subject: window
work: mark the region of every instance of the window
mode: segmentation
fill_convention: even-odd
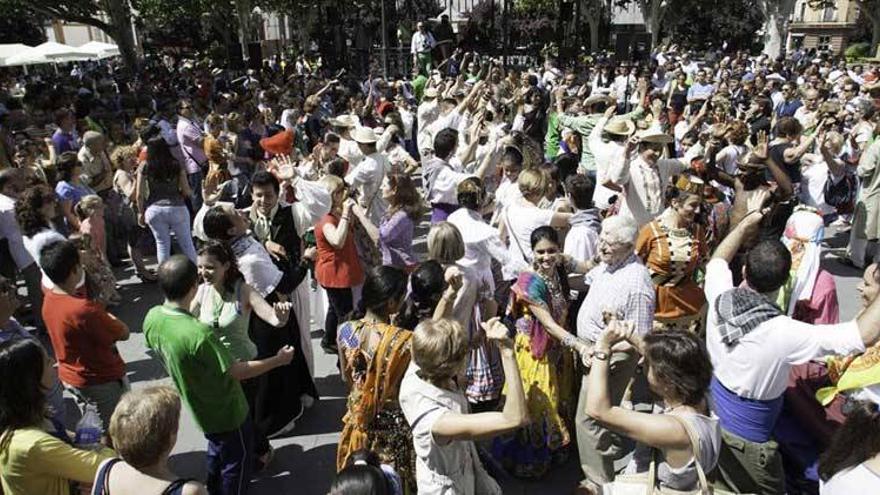
[[[817,48],[818,51],[831,51],[831,35],[821,35],[818,37]]]
[[[823,15],[823,22],[836,22],[836,14],[837,12],[835,6],[830,6],[824,8]]]
[[[800,4],[800,8],[797,16],[796,17],[796,22],[804,22],[807,5],[806,1]]]

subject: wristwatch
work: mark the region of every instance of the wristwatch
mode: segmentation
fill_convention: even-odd
[[[599,350],[593,351],[592,358],[595,360],[605,361],[609,360],[610,354],[610,352],[603,351]]]

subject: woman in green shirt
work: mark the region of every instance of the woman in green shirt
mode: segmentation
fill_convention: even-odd
[[[44,393],[53,387],[57,379],[52,360],[38,343],[29,339],[13,339],[0,344],[0,423],[0,478],[4,495],[70,495],[72,483],[91,484],[102,461],[114,455],[108,448],[97,451],[83,450],[73,447],[66,437],[66,432],[49,433],[59,429],[63,430],[63,425],[54,426],[49,420]]]
[[[292,307],[290,302],[278,302],[273,305],[268,303],[259,293],[244,281],[236,266],[234,254],[225,244],[211,240],[198,251],[197,266],[202,283],[190,307],[190,312],[200,320],[212,328],[221,343],[236,361],[250,361],[257,357],[257,348],[248,335],[248,329],[251,311],[255,312],[258,317],[275,327],[282,327],[286,325]],[[256,431],[255,440],[255,451],[263,466],[269,462],[271,450],[265,432]],[[241,382],[251,410],[255,408],[255,396],[260,383],[266,376],[259,376]]]

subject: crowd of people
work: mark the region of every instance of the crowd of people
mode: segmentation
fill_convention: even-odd
[[[626,493],[658,487],[694,494],[712,489],[751,494],[846,494],[880,492],[880,248],[880,66],[800,53],[776,59],[744,53],[701,53],[663,45],[641,64],[598,60],[586,66],[510,68],[487,56],[456,51],[434,68],[428,53],[435,40],[422,26],[413,39],[413,74],[360,80],[299,64],[274,63],[240,75],[198,60],[152,59],[137,79],[129,79],[109,61],[78,68],[68,75],[5,73],[0,84],[0,476],[4,494],[244,494],[253,478],[273,463],[273,440],[296,433],[298,420],[318,401],[313,351],[333,355],[348,393],[330,494],[494,494],[508,477],[545,480],[576,456],[583,475],[577,494]],[[184,403],[206,439],[207,480],[182,479],[168,468]],[[174,386],[131,387],[116,343],[130,338],[130,326],[137,326]],[[862,270],[859,314],[841,314],[834,278],[826,268],[826,226],[849,238],[840,262]],[[116,277],[124,272],[159,288],[165,301],[128,325],[113,314],[122,300]],[[102,441],[88,438],[64,411],[63,394],[72,395],[84,418],[95,416]],[[425,250],[417,249],[420,227],[430,217]],[[310,331],[322,327],[321,349],[312,350]]]

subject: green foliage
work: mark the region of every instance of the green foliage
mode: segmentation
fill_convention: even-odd
[[[871,44],[867,42],[857,43],[851,44],[847,47],[845,51],[845,55],[848,60],[851,60],[868,57],[872,55],[870,52]]]
[[[15,43],[21,43],[32,46],[42,43],[47,40],[42,26],[48,21],[44,15],[34,15],[17,2],[0,1],[0,44]]]
[[[681,45],[701,48],[720,47],[725,41],[734,48],[749,48],[756,40],[756,31],[761,27],[763,20],[762,14],[755,0],[671,0],[665,17],[664,31],[669,34],[672,41]]]

